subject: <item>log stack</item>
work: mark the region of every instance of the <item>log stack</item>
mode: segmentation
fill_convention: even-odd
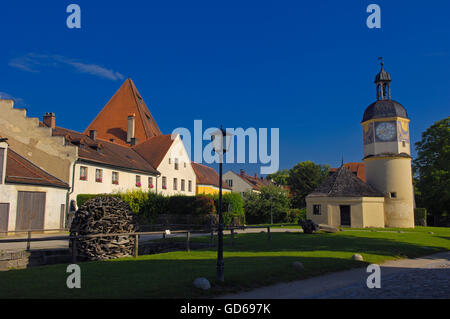
[[[117,233],[131,233],[136,231],[136,216],[131,210],[128,204],[116,197],[110,197],[102,196],[88,200],[76,213],[70,231],[70,236],[76,236]],[[79,260],[102,260],[132,256],[135,248],[135,237],[128,235],[107,237],[81,238],[75,239],[76,251]],[[71,248],[74,242],[71,241]]]

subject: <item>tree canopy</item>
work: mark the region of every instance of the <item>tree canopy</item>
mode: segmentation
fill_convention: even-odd
[[[428,212],[435,216],[449,216],[450,210],[450,120],[450,116],[435,123],[426,130],[422,135],[422,140],[416,143],[417,157],[413,162],[413,166],[415,175],[416,201],[417,206],[421,206],[427,208]]]
[[[288,184],[290,188],[291,194],[291,205],[295,208],[302,208],[306,206],[305,197],[310,193],[322,183],[329,175],[329,165],[320,165],[316,164],[311,161],[307,161],[296,164],[292,169],[289,170]]]

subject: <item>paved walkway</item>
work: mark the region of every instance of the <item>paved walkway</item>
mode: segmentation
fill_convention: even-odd
[[[69,248],[68,240],[57,240],[55,241],[45,241],[31,242],[30,246],[32,250],[39,249],[54,249]],[[0,243],[0,250],[16,251],[25,250],[27,245],[26,242],[18,242],[16,243]],[[244,230],[239,230],[235,231],[236,234],[247,233],[253,233],[266,232],[267,228],[259,228],[255,229],[252,228]],[[161,239],[163,235],[160,234],[156,235],[144,235],[140,236],[139,241],[141,242],[159,239]],[[69,233],[53,233],[51,234],[33,234],[32,238],[44,237],[61,236],[67,236]],[[298,232],[302,229],[280,228],[271,228],[271,232]],[[167,235],[166,238],[181,237],[186,237],[186,234],[174,234],[170,235]],[[192,233],[191,237],[205,236],[210,235],[210,233]],[[12,236],[10,237],[4,237],[0,238],[0,239],[7,239],[28,238],[25,236]],[[224,231],[225,236],[230,233],[230,231]]]
[[[330,274],[304,280],[274,285],[236,294],[223,295],[219,298],[224,299],[327,299],[331,298],[336,299],[340,298],[347,299],[388,299],[411,298],[439,298],[450,299],[450,251],[420,258],[389,261],[381,265],[381,288],[368,289],[366,285],[367,278],[370,274],[366,272],[366,268],[362,268]]]

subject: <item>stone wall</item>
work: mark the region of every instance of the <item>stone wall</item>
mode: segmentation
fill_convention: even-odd
[[[25,251],[0,251],[0,271],[3,271],[11,269],[20,269],[27,268],[29,261],[29,259],[30,253]]]

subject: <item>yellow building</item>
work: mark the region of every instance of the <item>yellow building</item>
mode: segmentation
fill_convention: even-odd
[[[343,167],[330,177],[315,191],[307,196],[307,216],[315,222],[335,226],[366,227],[391,227],[414,228],[414,199],[411,164],[409,129],[409,119],[405,108],[398,102],[391,100],[390,74],[385,71],[382,62],[381,69],[375,79],[377,91],[377,101],[368,106],[365,111],[362,119],[365,172],[366,183],[356,177],[350,178],[349,171]]]
[[[207,195],[210,194],[214,194],[219,193],[219,176],[217,172],[212,168],[195,162],[191,162],[193,168],[196,175],[196,195],[203,194]],[[224,182],[222,180],[222,192],[225,193],[231,192],[231,188]]]

